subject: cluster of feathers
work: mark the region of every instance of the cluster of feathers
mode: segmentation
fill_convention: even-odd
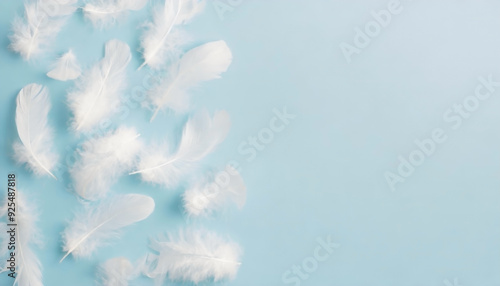
[[[238,171],[229,165],[196,179],[193,174],[205,157],[214,151],[226,137],[230,128],[229,114],[223,110],[211,114],[203,109],[193,113],[183,127],[182,136],[175,150],[165,146],[157,147],[143,138],[134,127],[121,126],[109,133],[85,141],[78,150],[77,160],[69,169],[75,195],[81,200],[81,206],[62,233],[63,260],[70,256],[75,259],[91,257],[97,251],[119,239],[125,228],[148,218],[155,210],[155,202],[151,197],[139,194],[112,195],[109,191],[122,175],[136,176],[145,182],[171,189],[188,183],[182,199],[186,215],[190,217],[209,217],[232,206],[243,207],[246,199],[246,187]],[[181,115],[191,111],[191,90],[206,81],[220,78],[232,62],[232,52],[223,40],[206,43],[187,51],[183,50],[190,36],[181,28],[204,9],[205,0],[161,0],[152,9],[152,21],[146,23],[140,42],[143,60],[139,68],[147,67],[162,79],[147,91],[152,121],[165,109]],[[121,256],[101,263],[98,273],[99,284],[107,286],[124,286],[142,274],[160,285],[167,279],[195,283],[231,279],[235,277],[241,263],[241,248],[229,239],[204,229],[185,229],[176,233],[160,234],[150,241],[151,252],[133,262]],[[100,122],[110,116],[110,106],[121,100],[121,96],[127,87],[127,74],[132,55],[128,44],[112,38],[104,45],[104,57],[83,71],[72,49],[57,58],[47,76],[58,81],[74,81],[74,86],[68,91],[67,102],[72,113],[71,128],[76,134],[88,134],[97,128]],[[81,9],[84,16],[95,28],[104,29],[116,24],[126,17],[128,13],[142,9],[148,4],[148,0],[87,0],[82,7],[77,7],[78,0],[26,0],[24,16],[16,16],[13,22],[10,48],[26,61],[42,56],[56,37],[66,21],[77,9]],[[13,158],[37,176],[49,176],[56,180],[58,156],[53,150],[54,135],[49,125],[50,99],[47,87],[33,83],[22,88],[18,94],[15,120],[19,137],[13,146]],[[18,228],[16,240],[17,274],[14,285],[35,286],[43,285],[42,268],[34,249],[41,241],[36,225],[38,213],[23,191],[17,190],[15,215]],[[0,205],[0,217],[8,217],[9,200]],[[7,243],[5,233],[6,223],[0,223],[0,242]],[[1,247],[0,256],[5,256],[7,247]],[[0,271],[8,270],[5,264]]]

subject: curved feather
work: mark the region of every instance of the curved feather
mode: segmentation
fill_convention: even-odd
[[[73,80],[79,77],[81,73],[81,69],[74,54],[71,49],[69,51],[61,56],[56,62],[53,67],[47,74],[48,77],[58,80],[62,81]]]
[[[142,9],[146,4],[149,0],[91,0],[86,2],[85,6],[82,9],[84,14],[86,18],[90,20],[95,27],[105,28],[114,24],[118,21],[118,19],[125,16],[128,11],[136,11]]]

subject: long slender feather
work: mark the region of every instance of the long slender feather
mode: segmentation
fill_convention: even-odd
[[[78,212],[66,228],[62,234],[63,244],[63,249],[66,253],[61,260],[61,263],[68,255],[72,254],[74,258],[84,257],[88,257],[94,253],[98,248],[106,244],[111,240],[120,236],[120,230],[124,227],[147,218],[153,212],[155,205],[154,200],[150,197],[137,194],[129,194],[125,195],[118,195],[100,203],[99,205],[85,205],[83,211]]]
[[[139,135],[133,128],[121,127],[114,132],[100,138],[87,141],[83,145],[83,149],[80,153],[80,160],[75,163],[69,171],[74,181],[75,191],[83,198],[89,200],[96,200],[104,197],[107,193],[110,187],[119,177],[132,168],[136,156],[142,145],[138,139]]]
[[[118,20],[126,15],[128,11],[136,11],[142,9],[146,4],[149,0],[89,0],[82,9],[84,14],[86,18],[90,20],[95,27],[104,28],[108,27],[116,23]]]
[[[77,78],[81,75],[81,69],[74,54],[71,49],[69,51],[61,56],[55,63],[53,67],[47,74],[48,77],[58,80],[62,81],[73,80]]]
[[[220,78],[221,73],[225,72],[231,63],[232,59],[232,55],[231,51],[225,42],[221,40],[204,44],[189,51],[177,62],[170,66],[168,70],[168,77],[161,83],[149,92],[149,97],[155,108],[151,121],[155,118],[159,111],[165,108],[173,109],[174,111],[181,112],[188,110],[190,99],[188,91],[202,82]]]
[[[47,118],[50,107],[47,89],[41,85],[35,84],[29,84],[22,89],[17,96],[16,123],[18,133],[21,143],[17,142],[14,143],[14,157],[18,163],[26,163],[28,168],[38,175],[47,174],[56,179],[51,170],[56,166],[57,157],[51,150],[52,133],[47,123]]]
[[[118,101],[120,93],[126,87],[126,68],[131,59],[130,49],[128,45],[118,40],[109,40],[105,46],[105,55],[103,59],[80,77],[76,83],[76,89],[68,94],[69,105],[73,112],[74,116],[73,128],[77,131],[88,131],[96,125],[103,118],[110,113],[112,103]]]
[[[229,130],[230,124],[229,115],[224,111],[220,111],[216,112],[212,119],[206,109],[191,117],[184,127],[183,134],[177,150],[173,155],[166,155],[165,150],[161,150],[150,148],[146,149],[139,157],[138,170],[129,174],[136,174],[140,173],[143,181],[154,183],[161,184],[169,188],[177,186],[182,179],[195,167],[197,162],[213,151],[225,138]]]

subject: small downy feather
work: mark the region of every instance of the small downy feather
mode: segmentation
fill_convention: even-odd
[[[9,253],[14,251],[16,259],[16,276],[13,285],[34,286],[42,286],[42,265],[31,247],[41,245],[40,234],[38,227],[37,219],[39,215],[36,208],[31,201],[27,201],[22,191],[17,190],[17,195],[15,201],[15,216],[11,217],[16,220],[8,223],[16,223],[15,240],[15,249],[8,248],[7,240],[1,245],[2,249],[10,249]],[[0,216],[7,217],[8,211],[13,211],[6,205],[12,201],[6,200],[0,208]],[[10,266],[8,261],[7,264],[3,267],[3,271],[7,271]],[[2,223],[2,227],[8,229],[5,223]]]
[[[120,94],[124,89],[126,85],[126,68],[131,59],[130,47],[127,44],[115,39],[107,42],[105,46],[105,55],[103,59],[81,75],[76,82],[76,89],[68,94],[69,105],[74,115],[73,126],[75,130],[84,132],[92,129],[100,120],[109,115],[114,103],[119,102]]]
[[[236,169],[227,164],[226,169],[216,174],[209,182],[199,182],[187,190],[183,195],[184,208],[189,216],[209,216],[215,212],[222,209],[231,203],[236,204],[238,208],[242,208],[246,201],[246,187],[242,178]]]
[[[16,16],[13,21],[12,26],[13,34],[9,36],[11,42],[9,46],[11,50],[20,54],[24,60],[28,60],[41,54],[53,41],[66,21],[67,17],[73,13],[76,9],[77,0],[67,0],[63,1],[55,0],[29,0],[25,5],[24,17]]]
[[[180,60],[170,66],[167,73],[168,77],[161,83],[149,91],[149,97],[155,109],[151,122],[155,118],[159,111],[165,108],[169,108],[177,112],[184,112],[189,109],[190,101],[189,90],[196,86],[202,82],[220,78],[220,75],[227,70],[232,61],[232,52],[224,41],[221,40],[207,43],[192,49],[185,54]]]
[[[182,230],[176,238],[170,234],[151,241],[150,248],[156,253],[150,253],[146,266],[146,274],[150,277],[155,278],[157,285],[162,285],[167,275],[170,280],[179,281],[189,281],[195,283],[209,280],[213,281],[228,280],[235,277],[240,266],[241,249],[237,244],[221,237],[214,233],[203,230],[188,230],[184,232]]]
[[[179,53],[180,47],[187,41],[187,37],[176,27],[187,23],[204,9],[205,4],[205,0],[164,0],[164,4],[158,4],[153,10],[153,21],[146,24],[146,29],[141,38],[141,46],[143,53],[144,62],[139,69],[146,65],[154,69],[159,69],[171,58],[175,57]]]
[[[133,265],[127,258],[123,257],[118,257],[109,259],[100,265],[98,274],[100,281],[100,285],[105,286],[127,286],[130,284],[128,282],[138,277],[143,269],[145,265],[145,257],[140,259]]]
[[[96,200],[104,197],[113,183],[122,175],[131,169],[137,154],[141,148],[142,144],[138,139],[139,135],[133,128],[121,127],[114,132],[100,138],[87,141],[83,144],[82,149],[79,153],[80,159],[74,164],[70,170],[71,177],[73,178],[75,190],[78,195],[87,200]]]
[[[128,11],[136,11],[140,10],[147,4],[148,0],[89,0],[82,9],[84,14],[86,18],[90,20],[95,27],[101,28],[105,28],[115,24],[118,20],[126,15]]]
[[[136,194],[128,194],[126,195],[117,195],[106,200],[97,205],[85,204],[83,210],[76,213],[74,218],[65,229],[62,235],[63,245],[63,249],[66,253],[61,260],[61,262],[70,254],[77,258],[90,256],[100,247],[109,243],[110,240],[118,238],[122,228],[147,218],[153,212],[155,205],[154,200],[148,196]]]
[[[41,85],[35,84],[29,84],[20,91],[17,97],[16,120],[15,118],[18,134],[21,142],[15,142],[13,146],[14,150],[14,157],[17,162],[24,164],[37,175],[49,175],[56,179],[52,172],[57,162],[57,156],[51,151],[52,141],[52,132],[47,123],[47,118],[50,107],[47,89]]]
[[[140,174],[143,181],[154,183],[161,184],[168,188],[176,187],[196,165],[196,163],[214,150],[225,138],[229,130],[230,124],[230,119],[228,113],[224,111],[220,111],[216,112],[212,119],[207,110],[203,110],[189,119],[184,127],[182,137],[177,150],[174,154],[170,155],[165,154],[165,149],[159,149],[148,148],[139,155],[140,159],[137,168],[138,170],[129,174]]]
[[[73,80],[79,77],[81,73],[81,69],[74,54],[71,49],[68,52],[64,54],[54,63],[53,67],[47,74],[48,77],[61,81]]]

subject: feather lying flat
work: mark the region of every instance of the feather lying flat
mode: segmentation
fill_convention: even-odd
[[[39,55],[44,51],[46,47],[50,45],[66,21],[67,17],[73,13],[76,9],[77,0],[67,0],[63,1],[53,0],[29,0],[25,5],[24,17],[16,16],[13,21],[12,26],[13,34],[9,36],[11,42],[9,48],[18,53],[26,60]]]
[[[47,74],[48,77],[58,80],[62,81],[73,80],[79,77],[81,73],[81,69],[74,54],[71,49],[69,51],[61,56],[56,62],[53,67]]]
[[[176,26],[185,24],[202,11],[205,5],[205,0],[165,0],[163,4],[160,4],[154,7],[153,21],[146,24],[146,29],[141,38],[141,46],[143,53],[144,62],[139,69],[146,65],[154,69],[158,69],[167,62],[168,59],[174,57],[179,53],[179,49],[187,39],[183,34]]]
[[[128,11],[136,11],[142,9],[146,4],[149,0],[91,0],[86,2],[85,6],[82,9],[85,17],[91,21],[95,27],[103,28],[108,27],[116,23],[118,20],[126,15]]]
[[[228,165],[224,170],[218,173],[208,182],[201,182],[188,189],[183,196],[184,208],[189,216],[208,216],[230,204],[231,202],[236,204],[240,208],[242,208],[246,200],[246,187],[239,173],[232,166]]]
[[[126,85],[126,68],[131,59],[130,47],[127,44],[117,40],[109,40],[105,46],[105,55],[103,59],[89,70],[83,73],[76,82],[76,89],[68,94],[69,105],[74,115],[73,128],[78,131],[89,131],[105,117],[109,115],[112,108],[112,104],[119,101],[120,94],[124,89]]]
[[[173,155],[166,155],[164,150],[149,148],[142,153],[137,167],[138,170],[129,174],[135,174],[140,173],[143,181],[154,183],[161,184],[168,188],[176,187],[193,168],[197,162],[213,151],[225,138],[229,130],[230,124],[229,115],[224,111],[220,111],[216,112],[212,119],[207,111],[203,110],[190,118],[184,127],[182,137],[177,150]]]
[[[47,118],[50,107],[47,89],[41,85],[35,84],[29,84],[22,89],[17,96],[16,123],[18,133],[21,143],[17,142],[14,143],[14,157],[17,162],[24,164],[37,175],[42,175],[47,174],[56,179],[51,170],[55,167],[57,160],[57,156],[51,151],[52,139],[52,133],[47,123]]]
[[[147,196],[135,194],[129,194],[125,195],[117,195],[97,205],[86,204],[81,212],[76,213],[74,218],[65,229],[62,235],[63,243],[63,249],[66,253],[61,262],[71,253],[75,258],[84,257],[88,257],[94,253],[98,248],[106,244],[111,240],[120,236],[120,230],[124,227],[147,218],[153,212],[155,205],[154,200]]]
[[[177,237],[170,235],[151,241],[150,247],[155,253],[149,255],[147,263],[147,275],[155,279],[158,285],[162,285],[166,276],[172,280],[189,281],[195,283],[207,280],[212,280],[216,282],[222,280],[233,279],[236,275],[240,265],[241,250],[239,246],[235,243],[222,238],[216,234],[202,230],[188,230],[184,232],[182,230]]]
[[[123,257],[118,257],[116,258],[109,259],[100,265],[98,275],[100,279],[100,285],[107,286],[125,286],[129,285],[129,281],[138,277],[141,272],[144,268],[145,258],[141,258],[134,266],[127,258]]]
[[[149,91],[149,97],[155,108],[151,121],[155,118],[159,111],[165,108],[169,108],[177,112],[183,112],[188,110],[190,99],[188,91],[202,82],[220,78],[221,73],[225,72],[231,63],[232,59],[231,51],[225,42],[221,40],[207,43],[189,51],[177,62],[172,65],[168,70],[168,77],[161,83]]]
[[[96,200],[104,197],[113,183],[115,183],[119,176],[124,174],[132,168],[136,156],[142,145],[138,139],[139,135],[133,128],[121,127],[115,131],[101,138],[90,140],[84,143],[80,152],[80,158],[73,166],[70,170],[71,177],[73,178],[75,190],[82,198],[89,200]]]

